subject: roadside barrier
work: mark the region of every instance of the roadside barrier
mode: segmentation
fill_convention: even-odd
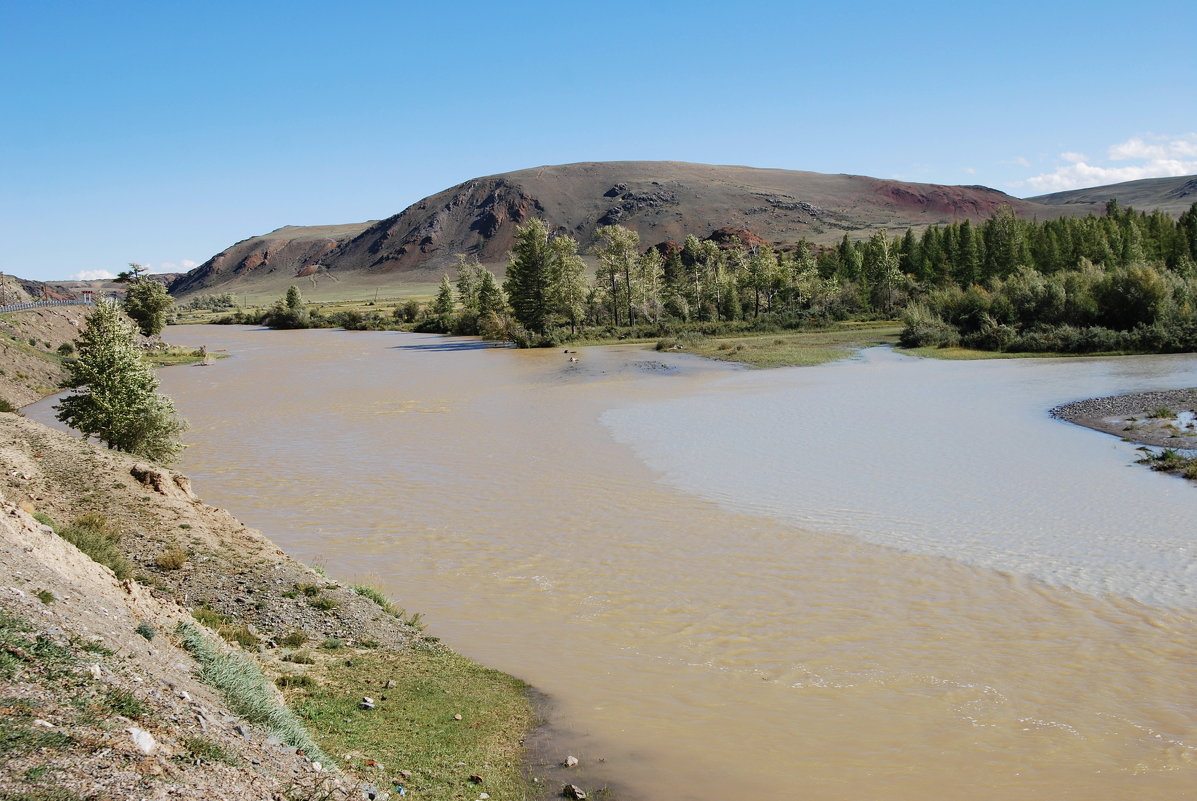
[[[84,305],[94,305],[94,301],[80,300],[52,300],[46,301],[0,306],[0,313],[25,310],[53,306]]]

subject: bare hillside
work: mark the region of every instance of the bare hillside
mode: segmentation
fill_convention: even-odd
[[[1078,204],[1083,205],[1104,205],[1109,199],[1115,199],[1121,205],[1143,210],[1157,209],[1173,215],[1187,211],[1197,200],[1197,175],[1146,179],[1103,186],[1064,191],[1028,198],[1032,202],[1054,206]]]

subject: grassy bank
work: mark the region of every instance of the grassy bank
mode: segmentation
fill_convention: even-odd
[[[427,800],[474,798],[482,791],[497,799],[520,799],[531,794],[523,769],[522,737],[535,723],[526,685],[510,676],[480,666],[438,644],[430,643],[399,652],[323,648],[308,652],[278,679],[288,701],[326,751],[347,757],[344,767],[382,787],[389,781],[400,783],[409,793]],[[362,709],[364,698],[371,699],[374,708]]]
[[[714,359],[741,363],[760,368],[791,366],[812,366],[841,359],[862,348],[896,343],[901,326],[890,323],[844,323],[832,328],[814,331],[799,331],[776,334],[694,338],[685,336],[661,340],[657,346],[657,350],[676,350]]]

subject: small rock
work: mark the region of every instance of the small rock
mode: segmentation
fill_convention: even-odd
[[[565,784],[561,792],[561,796],[578,801],[587,797],[586,793],[582,789],[575,785],[571,784]]]
[[[373,699],[368,697],[363,697],[358,705],[359,709],[366,710],[371,710],[375,709],[375,703]]]
[[[579,761],[575,756],[569,755],[563,763],[563,767],[571,768],[577,765]]]
[[[54,728],[53,724],[45,720],[41,719],[36,719],[33,725],[48,728]]]
[[[479,775],[475,774],[469,776],[469,780],[476,784],[483,784],[483,778]]]
[[[94,663],[89,666],[89,670],[91,675],[94,679],[99,680],[102,676],[100,664]]]
[[[244,738],[249,738],[249,732],[246,726],[240,724],[236,724],[233,728],[235,732]]]
[[[452,718],[456,721],[461,721],[463,718],[461,714],[455,714]]]
[[[322,763],[313,761],[312,766],[313,771],[317,772],[321,772],[323,768]]]
[[[411,776],[411,772],[406,770],[399,770],[399,774],[404,780],[408,780]]]
[[[394,680],[388,680],[385,685],[385,689],[394,689],[397,685]]]
[[[141,752],[148,756],[153,754],[157,747],[157,743],[152,734],[135,726],[125,729],[130,735],[136,748]]]
[[[490,797],[488,793],[482,792],[479,796],[479,801],[487,801]]]

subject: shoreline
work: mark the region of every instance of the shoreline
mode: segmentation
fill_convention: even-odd
[[[1197,387],[1173,390],[1153,391],[1079,400],[1055,407],[1049,411],[1051,417],[1118,437],[1124,440],[1152,447],[1189,450],[1197,448],[1197,429],[1189,428],[1181,432],[1174,425],[1175,415],[1153,417],[1154,413],[1165,409],[1176,412],[1197,410]]]
[[[185,510],[172,510],[177,519],[185,520],[176,536],[154,537],[158,547],[170,549],[172,542],[192,553],[184,569],[172,574],[155,568],[152,553],[130,553],[149,592],[172,600],[182,608],[212,608],[230,620],[247,622],[250,631],[266,640],[263,665],[271,676],[280,668],[278,656],[289,650],[276,645],[286,631],[303,627],[317,632],[316,637],[342,637],[357,656],[401,652],[444,648],[435,637],[427,638],[400,619],[381,624],[370,601],[362,612],[352,584],[329,578],[292,558],[262,533],[249,529],[224,510],[208,506],[191,494],[188,479],[170,469],[152,466],[153,475],[169,477],[181,487],[178,493],[163,479],[157,493],[182,502]],[[67,511],[92,507],[98,498],[81,496],[88,480],[63,481],[46,469],[64,449],[52,442],[73,441],[79,453],[106,463],[90,480],[127,478],[128,464],[109,473],[110,466],[139,461],[136,457],[87,442],[24,417],[25,402],[10,417],[0,414],[0,423],[15,423],[14,451],[6,451],[6,462],[23,450],[33,452],[41,470],[26,472],[8,482],[17,495],[4,498],[38,510],[52,510],[61,520],[71,520]],[[529,726],[510,731],[505,739],[523,750],[520,766],[531,799],[555,798],[563,784],[580,784],[592,792],[601,789],[616,797],[630,797],[625,789],[607,780],[610,771],[589,759],[568,768],[564,763],[571,738],[556,718],[554,698],[514,677],[508,677],[524,687],[521,693],[533,714]],[[310,581],[321,586],[322,594],[339,594],[334,612],[316,615],[299,603],[300,615],[282,614],[274,601],[254,605],[259,611],[245,615],[246,607],[237,605],[252,597],[264,599],[285,572],[288,584]],[[205,546],[196,549],[195,534],[202,518],[222,518],[215,527],[227,530],[217,540],[228,537],[228,528],[237,529],[233,537],[245,540],[230,548],[227,540],[212,550]],[[193,570],[208,560],[221,564],[221,570]],[[368,771],[350,770],[357,781],[366,781]],[[498,673],[480,663],[461,657],[482,671]],[[8,583],[13,577],[0,570],[0,581]],[[176,581],[184,575],[193,579],[202,571],[204,579]],[[144,509],[160,513],[157,502]],[[359,637],[368,644],[352,648]],[[52,391],[29,403],[57,394]],[[38,483],[41,491],[29,491]]]

